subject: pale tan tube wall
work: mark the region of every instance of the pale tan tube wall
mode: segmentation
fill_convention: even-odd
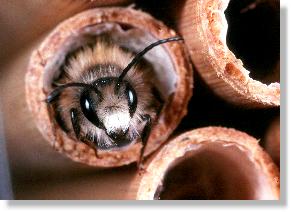
[[[201,128],[184,133],[172,140],[157,153],[147,167],[145,173],[139,182],[137,194],[137,199],[149,200],[154,199],[279,199],[279,171],[269,156],[259,145],[257,140],[245,133],[232,129],[217,127],[209,127],[205,128]]]
[[[246,66],[227,45],[227,36],[228,24],[224,13],[231,0],[185,0],[179,2],[177,9],[173,12],[177,29],[181,33],[185,40],[194,65],[201,76],[215,93],[226,100],[234,104],[249,107],[258,107],[263,108],[280,106],[280,85],[277,79],[279,79],[279,62],[275,69],[275,73],[270,73],[274,76],[265,76],[266,79],[271,78],[272,83],[263,84],[260,80],[256,80],[250,77],[249,71],[245,68]],[[268,1],[253,1],[263,4],[270,9],[274,10],[275,14],[279,14],[279,1],[274,0]],[[250,5],[251,10],[256,10],[259,5]],[[271,45],[269,42],[265,45]],[[274,50],[279,52],[279,49]],[[271,31],[270,33],[275,33]]]
[[[47,78],[55,73],[49,73],[53,65],[59,63],[58,61],[68,53],[68,42],[75,38],[76,42],[70,42],[74,45],[83,40],[78,36],[83,33],[92,34],[96,33],[95,27],[104,24],[105,28],[110,24],[114,23],[127,27],[126,32],[129,29],[136,29],[148,33],[152,36],[155,41],[160,39],[172,37],[176,35],[174,31],[165,26],[162,22],[158,21],[149,15],[140,11],[124,8],[114,7],[112,8],[99,8],[86,11],[66,20],[57,27],[41,44],[39,48],[35,50],[31,57],[26,78],[26,96],[28,105],[34,116],[36,121],[36,125],[43,135],[57,151],[61,152],[76,161],[88,164],[93,166],[108,167],[120,166],[137,161],[141,146],[141,142],[137,142],[130,147],[119,151],[100,151],[97,158],[93,150],[83,143],[73,140],[66,135],[55,122],[44,100],[48,94]],[[185,51],[183,43],[166,43],[164,47],[174,67],[176,82],[176,86],[171,98],[166,103],[157,122],[158,124],[153,127],[146,149],[146,155],[150,154],[164,142],[176,127],[187,111],[187,103],[192,94],[193,75],[191,66]],[[130,32],[128,36],[134,36]]]

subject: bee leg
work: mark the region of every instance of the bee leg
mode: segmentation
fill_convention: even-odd
[[[98,159],[102,158],[98,155],[97,149],[93,143],[86,140],[82,137],[81,139],[80,137],[80,141],[84,143],[93,149],[95,154],[96,158],[100,158]]]
[[[142,147],[140,151],[140,154],[139,159],[137,165],[139,170],[143,169],[143,165],[144,153],[147,143],[151,130],[152,126],[152,123],[151,116],[148,114],[144,115],[143,114],[142,118],[146,123],[142,132],[141,139],[142,143]]]
[[[73,129],[76,137],[78,140],[80,137],[80,129],[79,120],[78,113],[77,109],[73,108],[70,111],[70,115]]]
[[[156,100],[155,106],[157,109],[157,115],[159,115],[163,108],[164,102],[164,101],[159,91],[156,87],[153,87],[152,89],[152,93]]]
[[[162,105],[164,102],[164,101],[159,90],[155,87],[153,87],[152,90],[152,92],[157,101]]]
[[[78,113],[77,109],[73,108],[70,111],[70,115],[73,129],[76,137],[77,139],[90,147],[94,150],[95,154],[95,155],[98,159],[99,157],[97,153],[97,150],[94,144],[85,140],[84,138],[80,136],[80,129]]]

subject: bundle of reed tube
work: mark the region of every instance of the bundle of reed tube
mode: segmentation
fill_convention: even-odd
[[[54,25],[31,52],[29,62],[25,76],[25,98],[32,122],[40,133],[34,140],[46,145],[46,151],[58,151],[62,156],[53,160],[56,162],[69,159],[102,172],[110,169],[113,173],[120,167],[135,168],[132,179],[127,184],[131,195],[125,195],[125,199],[147,199],[153,200],[174,199],[280,199],[280,193],[280,81],[279,28],[279,0],[256,0],[252,1],[226,0],[189,0],[179,1],[173,0],[160,2],[126,1],[115,1],[111,4],[104,5],[103,1],[84,2],[83,6],[76,5],[77,10]]]

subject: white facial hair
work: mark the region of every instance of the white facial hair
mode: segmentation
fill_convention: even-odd
[[[129,128],[130,116],[131,115],[127,112],[115,112],[105,117],[104,121],[104,125],[108,134],[109,134],[118,130],[118,129],[123,131],[124,132]]]

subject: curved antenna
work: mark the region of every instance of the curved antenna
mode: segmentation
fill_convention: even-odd
[[[135,55],[135,56],[129,64],[123,70],[123,71],[119,77],[117,83],[117,85],[121,82],[127,73],[133,66],[137,64],[148,51],[157,46],[168,42],[177,41],[183,40],[183,38],[179,37],[172,37],[170,38],[159,40],[151,44],[144,49],[142,51]]]
[[[72,82],[74,83],[68,83],[60,86],[55,89],[50,93],[45,101],[47,102],[45,103],[52,103],[60,94],[64,89],[72,87],[85,87],[89,89],[93,90],[98,94],[100,94],[100,91],[95,87],[89,84],[82,83],[78,83]]]

